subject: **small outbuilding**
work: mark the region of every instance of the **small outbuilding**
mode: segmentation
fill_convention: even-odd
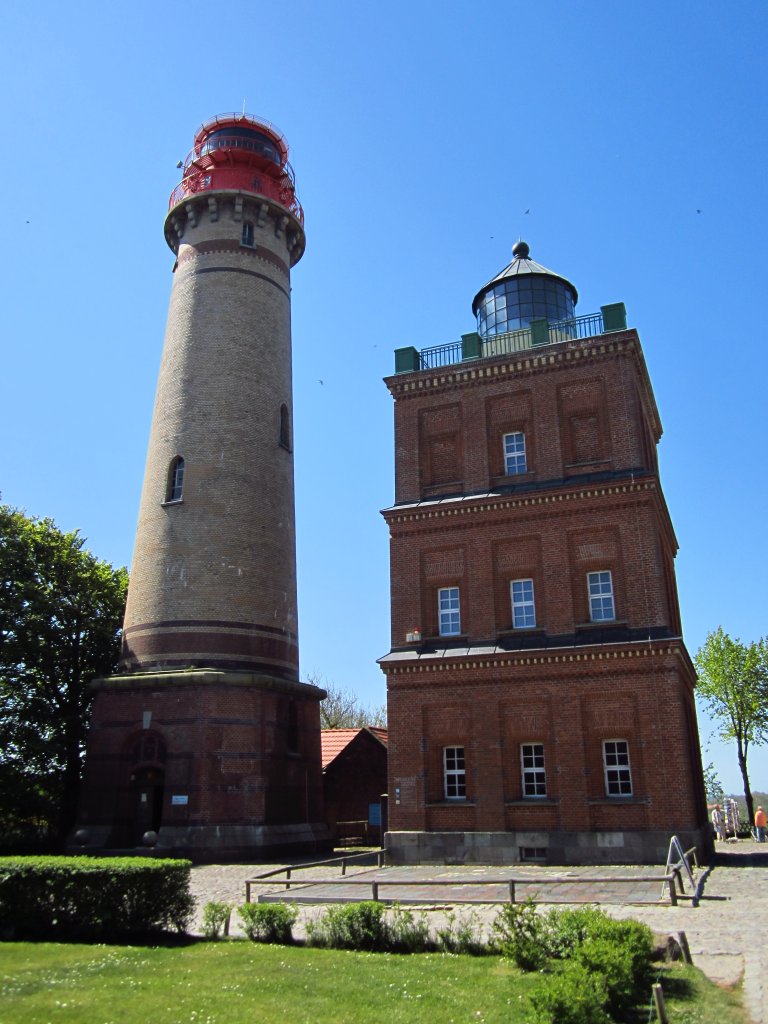
[[[366,727],[355,729],[329,729],[321,731],[322,765],[326,822],[336,845],[379,845],[381,841],[381,797],[387,788],[387,729],[378,727]]]

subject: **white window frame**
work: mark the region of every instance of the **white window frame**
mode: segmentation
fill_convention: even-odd
[[[615,603],[611,570],[598,570],[587,573],[587,587],[590,621],[595,622],[615,621]]]
[[[536,624],[535,601],[534,582],[532,578],[525,578],[510,581],[510,595],[512,611],[512,625],[514,629],[534,628]]]
[[[520,751],[522,786],[522,793],[523,799],[545,799],[547,795],[545,762],[544,743],[533,742],[520,744]]]
[[[439,588],[437,596],[438,608],[438,631],[440,636],[456,636],[461,634],[460,591],[458,586]]]
[[[502,439],[505,471],[505,475],[519,475],[528,472],[525,433],[521,431],[513,431],[503,435]]]
[[[632,797],[633,791],[628,741],[621,739],[609,739],[602,742],[605,788],[606,796],[612,798]]]
[[[449,746],[443,748],[443,785],[445,800],[466,800],[466,771],[465,748],[461,746]]]

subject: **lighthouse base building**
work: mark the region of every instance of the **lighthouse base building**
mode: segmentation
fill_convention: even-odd
[[[478,293],[473,306],[479,329],[458,343],[429,350],[397,350],[396,374],[386,380],[395,409],[396,502],[383,513],[391,535],[392,648],[380,663],[387,677],[389,744],[389,860],[394,863],[664,863],[673,834],[687,847],[710,847],[694,701],[694,671],[681,634],[674,568],[677,544],[659,479],[656,451],[661,427],[637,331],[627,327],[623,304],[613,304],[590,316],[576,318],[574,285],[530,259],[526,243],[518,243],[512,263]]]

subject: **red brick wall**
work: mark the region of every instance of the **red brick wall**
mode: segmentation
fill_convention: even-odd
[[[680,642],[662,646],[650,645],[497,656],[485,659],[459,657],[395,669],[388,672],[388,693],[390,826],[391,830],[479,830],[540,829],[587,830],[696,828],[705,815],[700,792],[700,768],[695,728],[691,720],[693,672]],[[628,742],[633,792],[629,799],[606,796],[602,742],[614,739]],[[544,744],[547,797],[544,801],[522,797],[521,743]],[[445,746],[465,747],[468,795],[465,802],[444,799],[442,753]]]
[[[91,719],[80,825],[112,825],[112,844],[127,845],[138,841],[135,824],[139,796],[132,778],[145,763],[132,760],[132,750],[144,734],[144,712],[151,711],[150,730],[163,739],[166,749],[165,762],[153,762],[163,781],[161,825],[273,825],[323,820],[320,759],[319,702],[300,692],[238,685],[181,685],[167,680],[151,687],[116,685],[104,687],[97,694]],[[172,795],[187,796],[188,804],[173,804]]]

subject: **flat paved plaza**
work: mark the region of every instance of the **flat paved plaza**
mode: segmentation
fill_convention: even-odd
[[[744,1002],[755,1024],[768,1024],[768,1011],[764,981],[768,974],[768,846],[744,840],[734,844],[719,844],[716,865],[700,872],[700,904],[685,899],[673,907],[659,882],[641,881],[643,877],[663,874],[663,866],[612,866],[559,868],[516,865],[506,867],[458,866],[432,866],[392,868],[348,867],[346,877],[351,883],[342,889],[322,882],[339,876],[339,867],[310,868],[305,872],[320,883],[304,886],[298,864],[294,869],[295,882],[288,893],[280,882],[253,889],[252,899],[268,894],[286,896],[300,908],[297,936],[303,935],[303,922],[318,915],[327,903],[371,898],[371,883],[379,879],[379,899],[422,907],[436,926],[452,906],[461,914],[472,914],[486,928],[497,912],[497,904],[509,900],[508,885],[502,880],[492,886],[474,884],[484,879],[525,878],[524,884],[516,883],[515,899],[523,900],[529,895],[542,904],[597,903],[614,917],[640,919],[661,935],[686,932],[694,963],[716,982],[731,985],[743,980]],[[192,869],[192,887],[199,908],[195,929],[199,931],[202,907],[209,899],[240,905],[245,901],[245,881],[278,865],[205,865]],[[236,913],[233,917],[233,934],[239,933]],[[441,884],[423,885],[428,878]],[[554,885],[553,877],[566,881]]]

